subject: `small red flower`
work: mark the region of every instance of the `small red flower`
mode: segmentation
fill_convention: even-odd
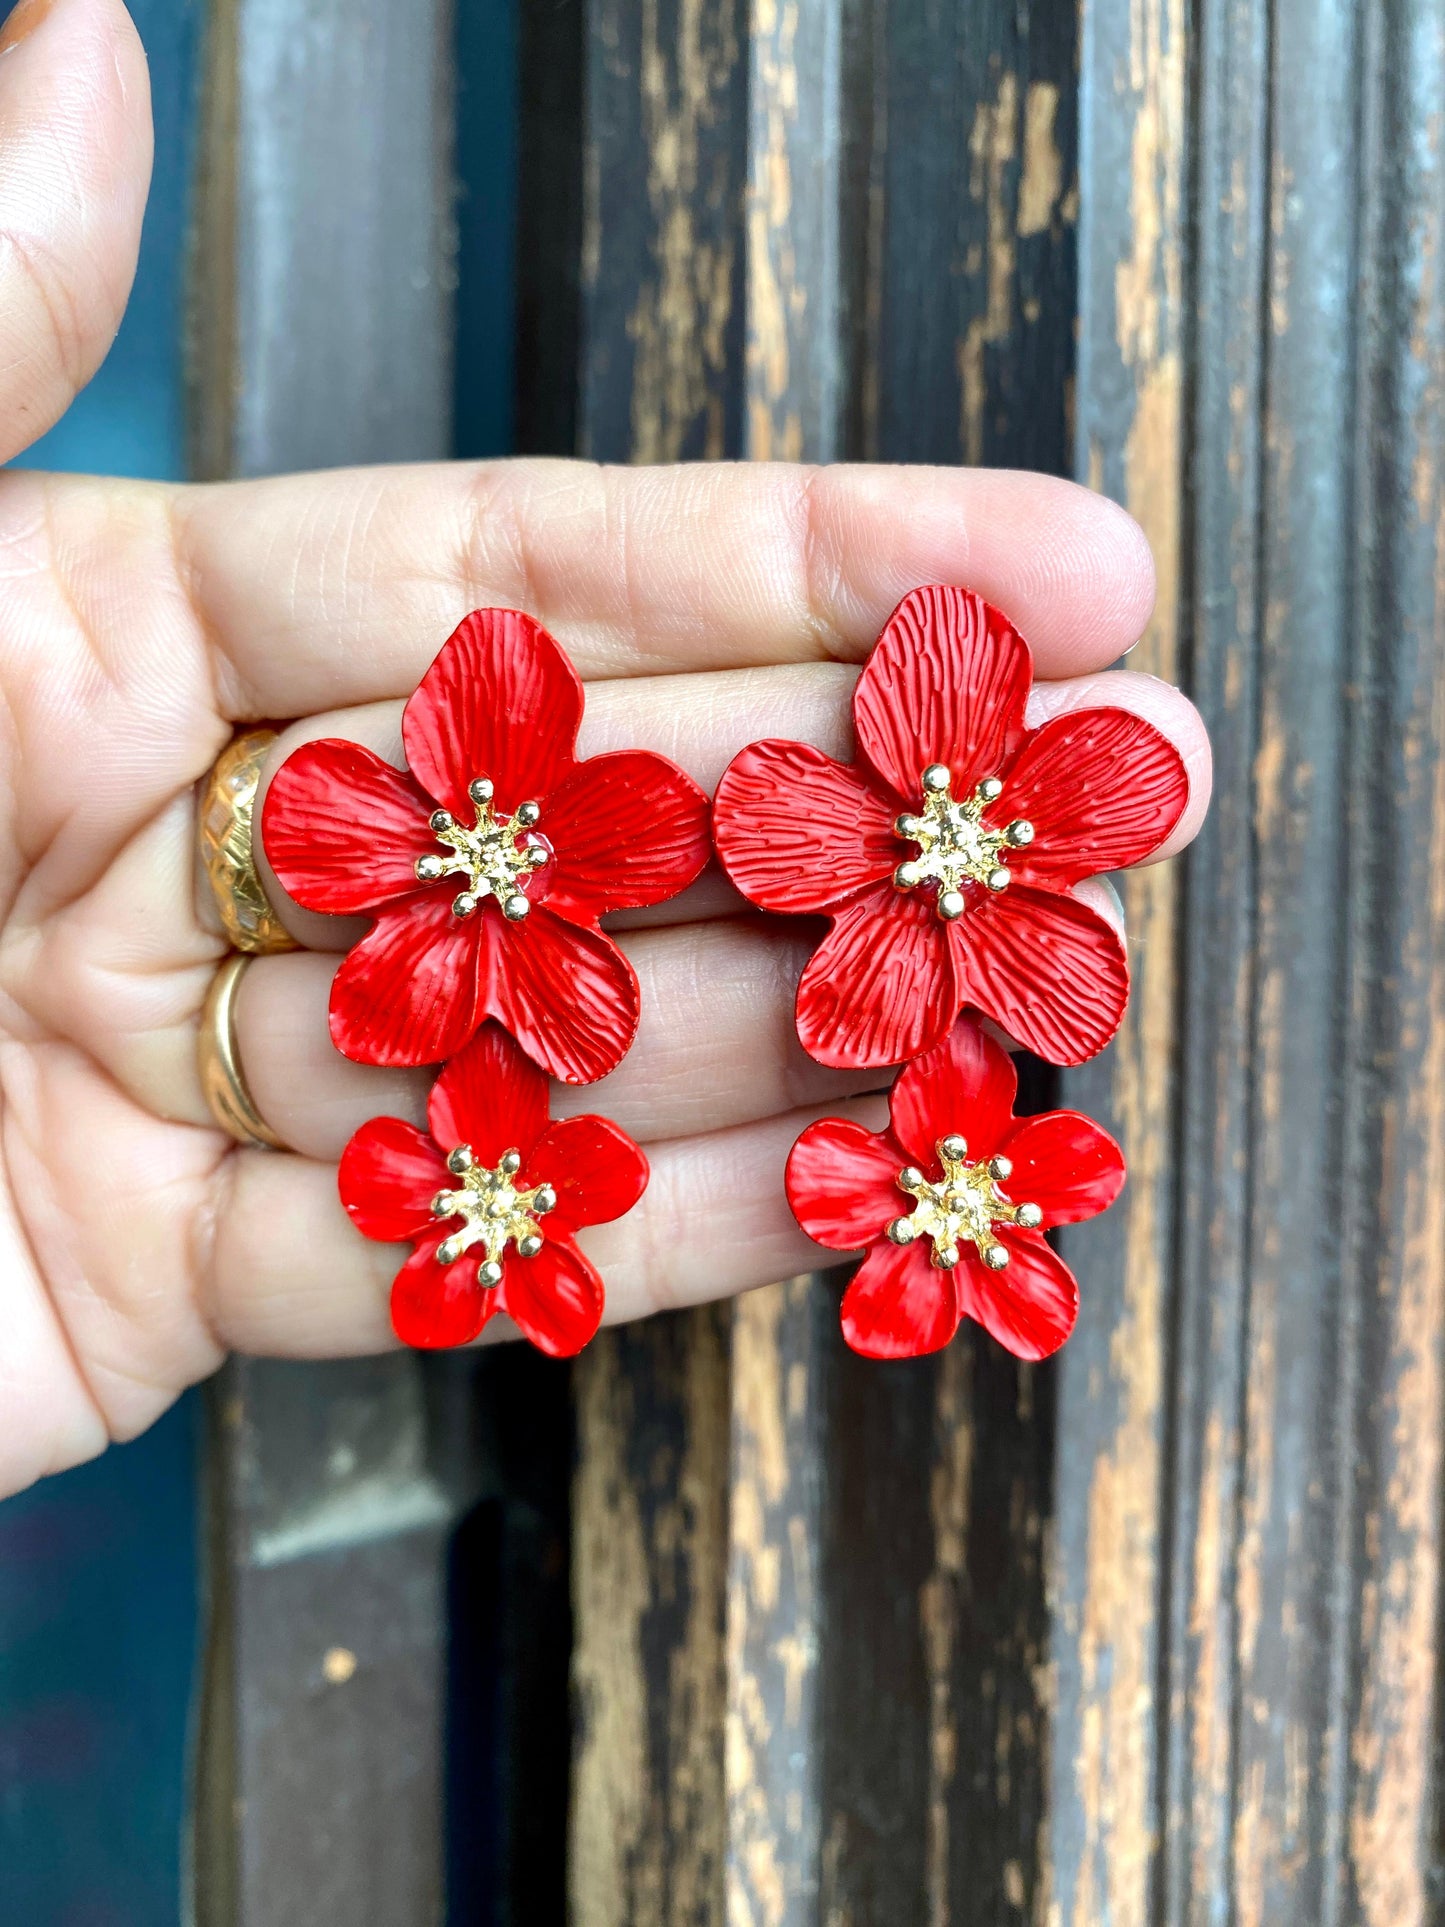
[[[854,690],[853,713],[859,762],[847,766],[802,743],[774,740],[752,744],[735,757],[718,788],[714,836],[723,867],[743,894],[766,911],[827,915],[833,926],[804,971],[797,996],[797,1028],[806,1049],[824,1064],[863,1068],[906,1061],[942,1041],[962,1007],[978,1008],[1028,1049],[1057,1064],[1077,1064],[1101,1050],[1119,1026],[1129,991],[1124,949],[1116,930],[1070,892],[1080,879],[1142,861],[1167,839],[1187,804],[1189,782],[1180,754],[1152,725],[1122,708],[1070,712],[1030,731],[1023,720],[1033,672],[1029,648],[1006,618],[973,593],[931,586],[910,593],[889,620]]]
[[[973,1318],[1016,1357],[1041,1360],[1059,1348],[1072,1331],[1078,1307],[1077,1281],[1043,1237],[1047,1229],[1093,1216],[1114,1202],[1126,1178],[1122,1152],[1105,1130],[1080,1114],[1062,1110],[1020,1120],[1012,1115],[1018,1080],[1008,1053],[967,1018],[943,1044],[903,1069],[890,1096],[890,1130],[875,1134],[842,1119],[823,1119],[802,1132],[789,1157],[785,1180],[792,1211],[810,1238],[838,1251],[870,1247],[842,1300],[843,1335],[854,1350],[879,1359],[920,1355],[946,1346],[964,1316]]]
[[[463,619],[406,705],[401,730],[410,775],[347,740],[312,741],[289,756],[270,784],[262,814],[265,852],[285,889],[306,909],[377,918],[337,971],[331,995],[330,1034],[342,1054],[365,1063],[422,1066],[456,1055],[486,1018],[497,1018],[546,1071],[568,1083],[590,1083],[616,1067],[630,1045],[638,1022],[638,982],[623,953],[598,927],[605,911],[660,903],[689,885],[709,857],[706,797],[678,767],[654,753],[627,750],[577,762],[573,749],[583,707],[583,687],[560,646],[530,616],[514,611],[484,609]]]
[[[549,1123],[547,1079],[495,1025],[488,1025],[443,1071],[429,1096],[429,1136],[404,1120],[373,1118],[351,1138],[337,1173],[342,1204],[366,1238],[416,1247],[394,1281],[390,1311],[397,1336],[408,1345],[430,1348],[467,1344],[499,1312],[506,1312],[534,1345],[553,1356],[573,1356],[598,1328],[605,1300],[601,1278],[573,1241],[580,1226],[617,1219],[636,1203],[648,1183],[648,1162],[640,1149],[608,1119],[588,1115]]]

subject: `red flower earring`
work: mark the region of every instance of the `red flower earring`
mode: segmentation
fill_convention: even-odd
[[[853,710],[859,761],[847,766],[800,742],[764,741],[742,750],[724,774],[714,806],[714,838],[724,868],[744,896],[764,910],[828,916],[832,928],[803,973],[797,997],[797,1029],[805,1048],[824,1064],[878,1068],[917,1056],[946,1038],[960,1009],[971,1006],[997,1021],[1018,1043],[1056,1064],[1077,1064],[1098,1052],[1116,1032],[1127,1001],[1128,977],[1122,942],[1113,927],[1070,892],[1081,879],[1141,861],[1165,842],[1186,807],[1189,781],[1179,752],[1150,723],[1120,708],[1073,711],[1030,731],[1024,721],[1033,668],[1028,647],[1006,617],[971,592],[931,586],[909,594],[890,618],[855,688]]]
[[[1076,1112],[1058,1111],[1020,1120],[1012,1116],[1017,1082],[1011,1058],[974,1020],[963,1019],[944,1042],[903,1069],[890,1096],[890,1128],[877,1135],[842,1119],[823,1119],[803,1131],[787,1160],[786,1183],[791,1208],[808,1236],[830,1249],[868,1251],[842,1300],[842,1328],[850,1347],[870,1357],[897,1358],[932,1352],[948,1343],[964,1316],[975,1320],[1012,1353],[1023,1359],[1043,1359],[1063,1345],[1075,1322],[1079,1295],[1073,1275],[1044,1239],[1047,1229],[1091,1217],[1111,1205],[1125,1182],[1125,1165],[1118,1145],[1101,1127]]]
[[[533,1344],[553,1356],[572,1356],[595,1334],[605,1300],[600,1276],[574,1243],[578,1228],[620,1217],[636,1203],[646,1186],[649,1168],[643,1152],[607,1118],[584,1116],[549,1122],[547,1078],[491,1023],[443,1071],[428,1100],[429,1135],[396,1118],[373,1118],[352,1137],[342,1157],[338,1182],[343,1205],[363,1236],[389,1243],[411,1242],[415,1248],[394,1279],[391,1301],[393,1327],[403,1342],[425,1348],[461,1345],[473,1340],[496,1313],[505,1311]]]
[[[407,703],[401,728],[409,775],[357,744],[330,739],[307,744],[288,757],[270,784],[261,818],[266,855],[283,886],[306,909],[376,919],[339,969],[331,993],[330,1034],[343,1055],[373,1065],[424,1065],[455,1055],[488,1017],[500,1021],[538,1064],[566,1083],[591,1083],[616,1067],[630,1045],[638,1022],[638,982],[621,950],[598,927],[604,912],[659,903],[692,883],[708,858],[707,798],[681,770],[659,755],[629,750],[578,762],[573,751],[583,708],[583,686],[561,648],[533,618],[512,610],[484,610],[465,617]]]

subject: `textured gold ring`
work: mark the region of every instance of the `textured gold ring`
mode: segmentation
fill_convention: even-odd
[[[236,997],[244,971],[253,959],[243,953],[233,953],[221,963],[203,1006],[198,1037],[198,1064],[205,1100],[217,1124],[242,1144],[283,1150],[288,1148],[261,1118],[247,1086],[238,1051],[235,1015]]]
[[[203,785],[198,811],[198,833],[203,866],[226,936],[235,949],[251,954],[273,954],[298,948],[266,898],[256,861],[253,818],[264,756],[276,737],[274,730],[256,729],[235,738],[219,756]]]

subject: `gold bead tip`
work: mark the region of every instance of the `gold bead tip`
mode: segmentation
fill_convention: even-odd
[[[921,878],[921,872],[917,862],[905,861],[897,866],[894,872],[893,880],[896,887],[902,890],[910,890],[917,886]]]
[[[922,1172],[916,1167],[908,1166],[901,1171],[898,1178],[898,1185],[905,1190],[912,1191],[923,1182]]]
[[[533,1199],[532,1208],[534,1214],[545,1215],[553,1210],[557,1203],[557,1193],[551,1185],[544,1185],[538,1189]]]
[[[539,821],[541,813],[540,806],[534,801],[527,801],[520,805],[516,813],[516,820],[525,827],[533,827]]]
[[[985,1248],[982,1254],[984,1264],[992,1271],[1001,1271],[1006,1268],[1009,1262],[1009,1252],[1003,1244],[996,1242]]]
[[[420,881],[435,881],[440,879],[445,872],[441,857],[429,854],[418,858],[414,866],[415,873]]]
[[[1008,870],[1000,865],[989,872],[986,880],[988,889],[992,892],[997,893],[1001,892],[1009,886],[1010,878]]]
[[[937,1149],[941,1158],[952,1161],[961,1161],[966,1154],[966,1141],[961,1135],[951,1134],[938,1141]]]
[[[940,893],[937,905],[939,917],[946,921],[955,921],[963,915],[965,907],[965,900],[961,892],[954,890],[947,890]]]
[[[1007,1157],[1001,1154],[993,1157],[989,1162],[989,1175],[996,1181],[1005,1181],[1011,1176],[1013,1169],[1012,1161]]]
[[[996,776],[992,776],[980,782],[978,786],[978,794],[984,801],[991,802],[996,800],[1002,793],[1004,785],[1001,779]]]
[[[435,832],[440,833],[455,827],[455,820],[447,810],[438,809],[432,813],[429,819],[429,826]]]
[[[540,845],[532,845],[526,853],[528,864],[534,869],[544,867],[549,860],[549,852]]]
[[[529,1234],[522,1237],[517,1244],[517,1249],[520,1255],[525,1258],[535,1257],[542,1249],[543,1241],[540,1235]]]
[[[503,1274],[502,1265],[494,1260],[486,1260],[479,1265],[477,1273],[478,1283],[484,1288],[493,1288],[501,1283]]]
[[[504,1153],[500,1161],[500,1168],[503,1173],[509,1176],[515,1175],[520,1169],[522,1160],[519,1151],[512,1149]]]
[[[926,767],[922,774],[922,784],[925,790],[940,793],[948,789],[951,781],[950,771],[946,765],[938,763]]]
[[[455,1175],[464,1175],[474,1164],[474,1155],[469,1146],[463,1145],[452,1150],[447,1159],[448,1169]]]
[[[459,918],[466,918],[474,914],[478,907],[479,898],[468,890],[460,893],[454,898],[452,908],[455,915]]]
[[[955,1245],[945,1245],[934,1249],[932,1263],[939,1269],[951,1270],[959,1264],[960,1254],[959,1248]]]
[[[522,920],[529,914],[530,906],[528,898],[520,893],[514,893],[506,898],[502,906],[504,915],[509,921],[518,922]]]
[[[909,1217],[897,1217],[888,1224],[886,1234],[895,1245],[904,1246],[912,1243],[916,1236],[916,1228]]]
[[[494,795],[494,786],[490,779],[483,777],[473,780],[469,786],[469,794],[473,802],[480,806],[491,802]]]
[[[921,827],[921,821],[917,816],[910,813],[902,813],[895,818],[894,829],[896,834],[906,839],[917,840]]]
[[[462,1241],[458,1238],[448,1238],[438,1245],[436,1252],[437,1261],[444,1266],[449,1266],[460,1258],[463,1248]]]
[[[1008,825],[1005,835],[1010,845],[1016,848],[1026,848],[1033,842],[1035,834],[1034,827],[1030,821],[1021,818],[1015,820]]]
[[[1036,1203],[1025,1203],[1017,1206],[1016,1221],[1021,1227],[1028,1229],[1036,1229],[1041,1226],[1043,1214],[1041,1209]]]
[[[430,1209],[434,1217],[443,1218],[452,1215],[447,1202],[449,1193],[439,1191],[431,1198]]]

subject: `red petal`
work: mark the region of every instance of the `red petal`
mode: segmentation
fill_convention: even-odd
[[[408,765],[428,793],[466,823],[474,820],[467,785],[483,775],[495,783],[497,808],[510,812],[526,800],[542,801],[569,771],[584,702],[581,682],[559,644],[531,617],[518,611],[487,609],[466,616],[443,648],[404,709],[402,732]]]
[[[1102,1049],[1118,1029],[1128,999],[1128,972],[1122,940],[1111,924],[1073,897],[1011,885],[1005,897],[981,903],[950,927],[961,1003],[975,1005],[1025,1048],[1057,1065],[1082,1063]]]
[[[1116,1141],[1092,1119],[1072,1111],[1055,1111],[1022,1121],[1000,1149],[1005,1149],[1015,1167],[1004,1189],[1011,1200],[1036,1203],[1042,1211],[1044,1227],[1076,1222],[1096,1215],[1110,1207],[1123,1188],[1126,1172],[1124,1157]]]
[[[572,923],[537,904],[522,924],[498,927],[483,992],[488,1012],[505,1024],[527,1053],[553,1076],[572,1084],[591,1083],[614,1069],[628,1050],[638,1026],[639,993],[636,975],[618,947],[602,933]]]
[[[447,1065],[432,1088],[428,1108],[429,1126],[437,1145],[447,1152],[461,1145],[469,1145],[480,1162],[494,1166],[508,1149],[516,1149],[526,1158],[548,1125],[548,1079],[498,1025],[487,1023]]]
[[[628,1212],[643,1195],[650,1170],[644,1153],[621,1129],[605,1117],[586,1115],[553,1122],[524,1166],[524,1182],[529,1185],[550,1184],[558,1194],[558,1204],[543,1224],[546,1238],[569,1237],[581,1226],[612,1221]]]
[[[975,1020],[963,1018],[940,1046],[908,1064],[899,1076],[889,1101],[893,1133],[909,1156],[926,1169],[937,1165],[936,1141],[953,1132],[964,1136],[974,1161],[993,1155],[1014,1129],[1013,1108],[1017,1091],[1017,1074],[1008,1051],[987,1035]]]
[[[1035,841],[1025,850],[1008,856],[1009,867],[1017,881],[1058,888],[1088,876],[1137,863],[1157,849],[1173,830],[1189,799],[1188,776],[1180,753],[1156,727],[1122,708],[1096,708],[1059,716],[1032,734],[1007,778],[1004,794],[992,814],[996,817],[1024,817],[1034,825]]]
[[[597,1331],[604,1306],[604,1288],[596,1270],[569,1241],[546,1242],[534,1258],[526,1259],[509,1252],[502,1284],[498,1289],[504,1308],[526,1337],[541,1351],[555,1357],[575,1356]]]
[[[901,893],[885,883],[870,889],[837,911],[832,929],[804,969],[797,996],[796,1014],[799,1039],[814,1058],[826,1064],[855,1068],[887,1066],[911,1058],[940,1040],[954,1020],[959,1004],[947,928],[935,915],[933,895]]]
[[[352,1136],[342,1155],[338,1171],[338,1188],[343,1205],[358,1230],[366,1237],[383,1242],[407,1242],[433,1231],[437,1224],[430,1211],[430,1200],[447,1180],[445,1165],[431,1139],[411,1124],[394,1118],[380,1117],[369,1120]]]
[[[958,1267],[959,1291],[962,1309],[1016,1357],[1027,1360],[1045,1359],[1063,1344],[1074,1328],[1078,1307],[1078,1287],[1072,1273],[1041,1236],[997,1228],[1010,1253],[1010,1263],[1003,1272],[991,1272],[971,1250]]]
[[[887,877],[906,852],[891,828],[898,805],[877,792],[858,772],[806,744],[771,739],[750,745],[735,757],[721,779],[714,806],[714,836],[720,860],[733,883],[755,905],[774,912],[805,913],[826,910],[870,884]]]
[[[915,590],[900,603],[875,646],[855,690],[853,708],[858,750],[900,797],[916,803],[921,797],[921,773],[930,763],[945,763],[954,774],[955,794],[970,793],[977,782],[1002,770],[1022,739],[1025,706],[1033,675],[1029,648],[1005,617],[972,592],[936,586]]]
[[[437,846],[427,822],[432,805],[413,779],[361,746],[338,738],[306,743],[286,758],[271,780],[262,806],[262,840],[267,858],[286,891],[305,909],[336,914],[361,914],[418,891],[414,860]]]
[[[464,921],[452,915],[450,892],[432,891],[386,912],[344,959],[333,981],[330,1002],[330,1033],[337,1048],[348,1058],[368,1064],[417,1066],[437,1062],[456,1053],[471,1035],[478,1021],[478,969],[483,935],[480,915]]]
[[[872,1133],[852,1122],[829,1117],[807,1127],[795,1143],[787,1161],[785,1178],[788,1201],[802,1229],[817,1243],[836,1250],[855,1250],[877,1242],[891,1219],[913,1206],[898,1190],[897,1176],[907,1161],[889,1135]]]
[[[939,1350],[950,1341],[961,1319],[952,1275],[931,1265],[926,1239],[902,1248],[885,1241],[873,1247],[844,1294],[841,1310],[842,1335],[853,1350],[869,1357],[891,1359],[917,1356]]]
[[[612,910],[656,904],[678,893],[697,877],[710,856],[706,794],[677,765],[647,751],[626,751],[596,757],[580,764],[550,797],[540,829],[553,847],[550,908],[589,922]]]
[[[475,1249],[445,1268],[435,1258],[436,1245],[445,1234],[444,1230],[417,1249],[396,1276],[391,1293],[391,1317],[395,1333],[404,1344],[429,1349],[469,1344],[501,1307],[498,1290],[483,1288],[477,1281],[478,1256]]]

